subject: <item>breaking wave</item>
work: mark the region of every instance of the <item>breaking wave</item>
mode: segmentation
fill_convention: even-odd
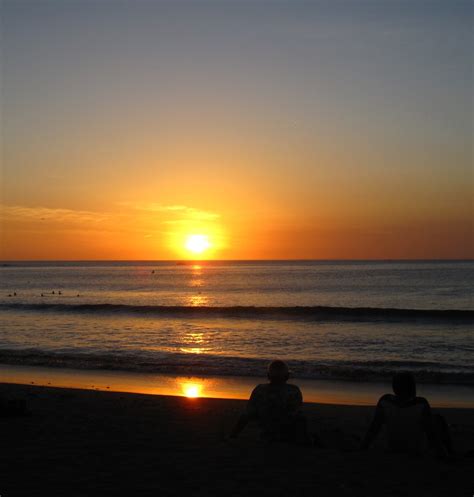
[[[351,307],[310,306],[273,307],[243,306],[180,306],[106,304],[108,303],[91,304],[25,303],[1,303],[0,310],[8,310],[89,314],[114,314],[137,315],[163,317],[172,317],[201,318],[206,317],[254,319],[277,319],[323,321],[350,321],[359,322],[382,321],[411,321],[474,322],[474,310],[403,309],[395,308]]]
[[[100,353],[69,351],[46,351],[32,348],[23,350],[9,349],[0,349],[0,363],[7,364],[95,370],[111,370],[147,373],[161,373],[181,375],[252,376],[261,376],[269,361],[262,359],[198,354],[188,354],[142,351],[138,352]],[[396,371],[407,370],[416,373],[417,380],[421,383],[474,385],[474,368],[460,365],[442,365],[434,362],[422,361],[317,361],[288,360],[292,374],[296,378],[319,379],[331,379],[357,381],[379,381],[388,380]]]

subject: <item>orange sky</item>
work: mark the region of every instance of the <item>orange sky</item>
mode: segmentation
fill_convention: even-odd
[[[206,2],[199,10],[194,2],[146,2],[142,4],[89,2],[84,6],[52,0],[35,9],[35,2],[2,1],[2,87],[0,195],[0,259],[173,259],[197,257],[182,249],[188,234],[208,235],[212,247],[202,257],[225,259],[324,259],[473,258],[472,82],[472,10],[468,2],[435,2],[429,11],[419,3],[361,2],[355,10],[353,2],[318,3],[298,2],[290,10],[281,2],[250,2],[244,6],[227,0]]]

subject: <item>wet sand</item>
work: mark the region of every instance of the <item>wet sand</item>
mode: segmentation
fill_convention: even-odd
[[[373,412],[373,407],[309,404],[304,405],[311,427],[318,430],[330,448],[322,450],[281,446],[265,447],[258,441],[255,427],[248,428],[237,442],[229,443],[224,438],[246,403],[240,400],[190,398],[5,384],[0,384],[0,397],[5,398],[25,398],[32,412],[31,416],[20,418],[0,418],[2,448],[0,458],[1,475],[0,492],[1,496],[106,496],[110,495],[157,496],[316,496],[471,496],[474,490],[474,459],[459,458],[450,462],[439,461],[430,456],[405,458],[385,451],[381,440],[373,450],[363,452],[356,450]],[[444,414],[451,427],[455,446],[460,454],[474,447],[474,409],[436,409]]]
[[[107,391],[172,396],[184,396],[194,388],[200,397],[226,399],[248,399],[255,385],[267,381],[266,377],[210,376],[187,376],[172,374],[142,373],[127,371],[73,369],[56,367],[52,368],[33,366],[0,364],[0,382],[7,383]],[[296,383],[301,389],[306,402],[321,404],[354,405],[374,406],[382,395],[391,390],[391,382],[343,381],[324,379],[307,379],[293,378],[289,381]],[[417,386],[418,395],[429,398],[431,406],[455,408],[474,408],[474,385],[421,384]]]

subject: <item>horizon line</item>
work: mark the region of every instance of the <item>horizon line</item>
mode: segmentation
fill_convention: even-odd
[[[474,258],[293,258],[283,258],[271,259],[257,258],[253,259],[249,258],[247,259],[0,259],[0,264],[8,263],[21,262],[27,263],[28,262],[154,262],[158,263],[163,262],[190,263],[228,262],[343,262],[365,261],[376,262],[398,262],[403,261],[407,262],[426,261],[426,262],[433,261],[469,262],[474,261]]]

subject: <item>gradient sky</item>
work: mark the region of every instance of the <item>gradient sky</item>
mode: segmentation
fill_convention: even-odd
[[[208,233],[215,247],[209,256],[223,259],[282,258],[468,258],[473,256],[473,5],[472,1],[411,1],[189,0],[152,1],[134,0],[2,0],[1,5],[1,259],[173,259],[186,256],[181,249],[183,236],[192,233]]]

